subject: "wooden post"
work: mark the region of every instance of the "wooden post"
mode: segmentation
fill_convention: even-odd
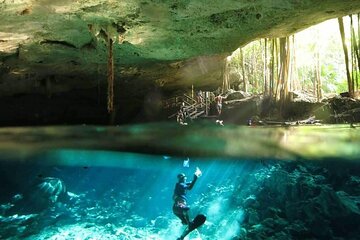
[[[192,83],[192,91],[191,96],[193,100],[194,98],[194,87]]]
[[[207,90],[205,93],[205,115],[208,116],[208,111],[209,97],[209,93]]]

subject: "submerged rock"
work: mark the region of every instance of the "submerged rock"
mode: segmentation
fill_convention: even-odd
[[[28,187],[27,187],[25,192],[21,194],[16,194],[12,199],[11,207],[7,208],[4,212],[5,215],[22,214],[40,213],[41,211],[48,210],[53,207],[62,207],[61,204],[68,203],[78,198],[78,195],[68,192],[64,181],[58,178],[52,177],[40,177],[35,180],[35,182]],[[60,203],[60,205],[56,204]]]
[[[49,205],[53,204],[59,200],[60,199],[65,199],[67,195],[67,192],[65,184],[61,179],[52,177],[46,177],[41,179],[40,178],[40,183],[38,183],[32,193],[30,193],[30,199],[35,203],[41,205]]]

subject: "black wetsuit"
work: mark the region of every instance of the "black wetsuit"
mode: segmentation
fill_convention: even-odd
[[[187,199],[186,194],[187,190],[191,190],[193,187],[197,179],[197,175],[194,175],[193,181],[189,182],[180,182],[176,183],[173,197],[174,201],[173,210],[174,214],[180,218],[183,224],[188,224],[190,223],[188,214],[188,210],[190,209],[187,205]]]

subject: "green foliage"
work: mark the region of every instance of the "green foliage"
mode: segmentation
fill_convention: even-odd
[[[292,81],[296,81],[300,84],[294,86],[300,85],[300,89],[290,89],[312,92],[314,88],[314,83],[316,76],[316,70],[317,62],[320,62],[320,76],[322,84],[322,89],[323,93],[340,93],[348,90],[345,68],[344,58],[341,40],[338,28],[338,21],[334,19],[312,27],[301,32],[295,35],[295,73],[292,77]],[[248,83],[248,92],[257,93],[264,91],[264,63],[265,47],[264,40],[258,40],[248,44],[242,48],[245,73],[245,78]],[[229,65],[230,69],[230,84],[234,81],[242,81],[244,78],[241,68],[241,60],[240,51],[235,51],[231,57],[231,61]],[[267,47],[267,71],[269,71],[270,61],[270,40]]]
[[[243,52],[243,57],[245,69],[245,77],[248,82],[248,92],[253,93],[257,93],[262,91],[263,85],[263,80],[262,82],[263,76],[263,46],[262,42],[259,40],[250,43],[242,48]],[[230,73],[235,73],[241,77],[241,81],[243,79],[241,67],[241,58],[240,51],[235,51],[231,57],[231,61],[229,65],[230,69]],[[233,80],[235,79],[230,79]]]
[[[330,65],[322,65],[321,70],[321,75],[323,83],[323,89],[324,93],[334,93],[334,92],[338,93],[347,91],[347,80],[345,75],[340,73],[339,70],[332,64],[328,64]]]

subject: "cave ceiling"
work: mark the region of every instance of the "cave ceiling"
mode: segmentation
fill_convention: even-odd
[[[0,0],[0,95],[7,95],[40,91],[42,78],[52,80],[52,91],[65,91],[76,88],[90,88],[101,82],[106,83],[108,49],[108,38],[114,42],[115,79],[126,83],[136,91],[147,84],[169,89],[194,85],[200,87],[220,85],[222,60],[238,47],[246,44],[253,40],[265,37],[279,37],[289,35],[325,20],[360,12],[360,0],[190,0],[34,0]]]

